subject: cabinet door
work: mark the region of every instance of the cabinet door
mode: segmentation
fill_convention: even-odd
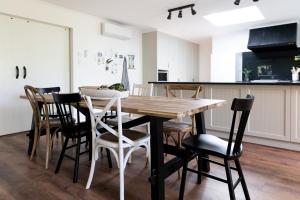
[[[0,15],[0,42],[1,46],[0,51],[0,67],[1,71],[0,76],[0,95],[1,93],[0,102],[0,135],[11,132],[16,132],[20,131],[18,123],[23,120],[18,120],[17,115],[22,113],[18,112],[20,100],[17,96],[16,92],[20,92],[18,93],[21,94],[21,89],[20,80],[22,75],[21,70],[19,75],[19,79],[16,79],[16,66],[18,65],[20,71],[22,66],[14,62],[13,57],[13,46],[12,48],[13,38],[12,36],[13,32],[13,18],[6,16]]]
[[[205,94],[204,94],[206,99],[214,99],[227,100],[226,104],[224,106],[214,109],[209,110],[205,112],[206,128],[209,130],[224,132],[229,133],[231,125],[233,112],[231,110],[231,104],[233,99],[235,98],[239,98],[241,95],[241,91],[239,87],[233,86],[223,86],[225,85],[220,86],[216,85],[217,86],[205,86],[204,90]],[[239,120],[239,116],[237,116],[237,120]]]
[[[28,75],[26,80],[28,84],[34,85],[36,87],[47,87],[60,86],[63,93],[64,92],[70,92],[70,70],[69,37],[69,28],[54,26],[50,25],[31,21],[27,25],[27,30],[29,30],[30,34],[29,40],[31,45],[29,48],[30,50],[30,54],[27,58],[28,67]]]
[[[294,86],[296,87],[292,87],[291,94],[291,141],[294,142],[300,143],[300,87],[298,86]]]
[[[2,97],[0,100],[0,118],[1,122],[0,127],[0,135],[24,131],[29,130],[31,126],[32,112],[29,102],[26,100],[20,100],[20,95],[24,94],[24,85],[29,84],[35,87],[40,87],[61,86],[64,91],[69,91],[69,33],[63,28],[39,23],[17,18],[11,18],[6,16],[0,15],[0,26],[6,28],[1,28],[0,33],[0,43],[5,45],[7,48],[1,48],[0,53],[0,67],[2,71],[0,74],[1,85],[0,90]],[[15,66],[19,65],[20,75],[19,79],[15,79]],[[23,65],[27,70],[27,76],[23,79]]]
[[[277,140],[290,141],[290,111],[291,91],[290,87],[278,86],[254,86],[250,87],[246,87],[243,91],[243,97],[247,94],[251,94],[255,96],[255,100],[253,106],[248,122],[247,128],[245,134],[252,136],[274,139]]]
[[[157,68],[161,70],[169,70],[170,60],[170,53],[171,55],[173,51],[170,47],[171,43],[169,41],[169,36],[166,35],[161,33],[158,33],[157,40]]]

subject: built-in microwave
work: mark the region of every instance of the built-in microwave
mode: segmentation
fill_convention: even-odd
[[[168,81],[168,70],[158,70],[158,81]]]

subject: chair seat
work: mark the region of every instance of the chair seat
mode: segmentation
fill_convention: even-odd
[[[131,140],[135,142],[149,138],[149,134],[142,132],[134,130],[126,129],[123,130],[123,135]],[[118,137],[117,137],[111,133],[110,132],[106,132],[106,133],[101,134],[100,139],[105,140],[109,142],[116,143],[118,143]]]
[[[195,135],[190,137],[183,140],[182,144],[185,148],[190,149],[196,152],[203,152],[203,154],[206,154],[215,156],[223,158],[233,157],[240,156],[243,148],[241,144],[241,149],[238,155],[232,155],[232,152],[234,144],[233,142],[232,145],[230,156],[227,156],[227,150],[228,142],[213,135],[207,134],[201,134],[199,135]]]
[[[70,138],[74,138],[88,136],[92,133],[91,132],[89,128],[86,123],[80,123],[73,127],[69,130],[62,130],[63,135],[68,136]]]
[[[58,127],[56,128],[61,127],[61,123],[59,118],[50,118],[49,121],[49,126],[52,127]],[[42,126],[45,127],[46,126],[46,122],[44,119],[42,122]]]
[[[165,133],[168,132],[192,132],[192,125],[184,122],[167,121],[163,123],[163,130]]]
[[[122,115],[122,123],[125,123],[138,118],[142,116],[140,115],[131,115],[127,114],[129,115]],[[116,126],[118,125],[118,119],[117,117],[115,118],[107,119],[107,122],[109,125]]]

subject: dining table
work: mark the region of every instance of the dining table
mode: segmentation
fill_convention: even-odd
[[[164,144],[163,131],[163,122],[174,119],[182,119],[185,117],[195,116],[196,128],[196,134],[206,134],[204,112],[222,106],[226,103],[226,100],[208,99],[179,98],[158,96],[129,96],[129,97],[121,99],[121,104],[122,112],[125,112],[139,115],[140,117],[122,124],[123,128],[131,128],[146,123],[150,123],[151,167],[149,181],[151,185],[151,200],[161,200],[165,199],[165,179],[175,172],[183,166],[183,159],[186,155],[186,151],[171,145]],[[93,107],[100,109],[106,106],[108,100],[92,99]],[[202,160],[198,156],[198,167],[201,162],[202,170],[208,172],[210,169],[209,164],[206,159]],[[86,117],[86,121],[90,120],[88,109],[84,100],[80,103],[83,113]],[[53,103],[53,99],[52,95],[45,95],[46,102]],[[165,162],[165,153],[173,155],[175,157]],[[26,96],[22,95],[21,98],[26,100]],[[191,154],[191,160],[193,157]]]

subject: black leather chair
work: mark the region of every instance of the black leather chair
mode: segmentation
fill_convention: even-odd
[[[84,153],[88,153],[89,151],[80,152],[81,144],[86,143],[91,135],[91,129],[88,123],[81,123],[80,120],[79,104],[81,100],[81,97],[79,93],[67,94],[58,94],[52,93],[55,102],[57,111],[61,122],[61,131],[65,138],[64,144],[59,159],[55,172],[58,173],[63,159],[65,157],[69,158],[75,161],[74,170],[73,182],[76,183],[78,179],[79,159],[80,155]],[[75,158],[66,154],[65,155],[65,151],[71,148],[76,148]],[[75,144],[68,146],[69,139],[75,140]],[[85,141],[81,141],[83,137],[87,137]],[[72,108],[75,108],[75,111],[72,112]]]
[[[254,97],[248,94],[246,98],[235,98],[232,103],[231,109],[233,112],[233,116],[230,133],[228,142],[215,136],[207,134],[204,134],[192,136],[184,140],[182,144],[186,149],[186,157],[184,158],[184,162],[181,182],[179,198],[181,200],[183,199],[186,179],[186,175],[187,171],[193,172],[200,175],[200,179],[198,179],[198,183],[201,183],[201,174],[202,175],[228,184],[228,187],[231,200],[236,200],[234,190],[239,183],[241,183],[246,199],[249,200],[250,197],[239,159],[242,154],[243,149],[242,142],[244,134],[245,129],[252,106],[254,101]],[[198,163],[200,171],[188,168],[189,157],[187,156],[193,154],[197,154],[203,159],[218,165],[225,166],[226,175],[227,179],[223,179],[204,172],[201,169],[201,163]],[[236,135],[234,133],[236,118],[238,112],[242,113],[241,114],[238,129]],[[224,160],[224,164],[209,159],[203,156],[208,155],[218,157]],[[234,184],[232,180],[231,170],[237,170],[239,177],[237,181]],[[230,161],[235,161],[236,168],[230,166]]]

